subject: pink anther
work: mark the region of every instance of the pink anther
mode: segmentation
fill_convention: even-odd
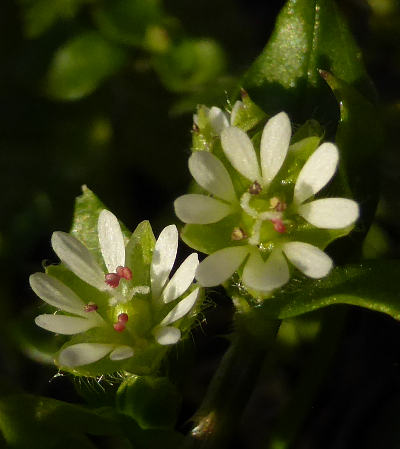
[[[123,278],[127,280],[131,280],[132,278],[132,271],[127,267],[118,266],[116,270],[116,274],[122,278]]]
[[[118,316],[118,322],[125,323],[127,322],[129,318],[127,313],[120,313]]]
[[[272,219],[271,222],[273,223],[274,229],[276,232],[280,233],[284,233],[286,232],[286,228],[282,220],[280,219]]]
[[[119,321],[115,323],[114,322],[113,326],[115,330],[115,331],[120,332],[124,331],[125,329],[125,324],[126,323]]]
[[[84,311],[87,312],[92,312],[97,310],[98,308],[97,304],[93,303],[94,302],[90,302],[84,306]]]
[[[111,287],[114,288],[118,287],[121,278],[122,277],[115,273],[107,273],[105,276],[105,283]]]

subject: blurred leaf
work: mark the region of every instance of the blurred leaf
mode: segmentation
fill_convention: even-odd
[[[93,17],[100,31],[107,37],[119,43],[130,45],[139,46],[143,44],[147,27],[158,23],[162,17],[159,0],[107,0],[100,3],[100,5],[95,9]]]
[[[385,260],[375,261],[371,260],[358,264],[335,268],[327,277],[319,280],[305,279],[301,282],[293,282],[289,284],[278,294],[264,301],[250,313],[270,319],[275,318],[283,319],[296,316],[335,304],[348,304],[362,307],[390,315],[396,320],[400,320],[400,314],[399,285],[397,281],[400,277],[400,261],[393,261]],[[240,299],[239,294],[232,288],[230,293]]]
[[[130,376],[120,386],[117,393],[117,408],[120,412],[128,415],[134,419],[143,429],[164,429],[173,428],[176,422],[181,400],[178,392],[173,384],[165,377],[143,376]]]
[[[41,35],[55,23],[58,19],[73,19],[81,6],[90,0],[18,0],[23,10],[24,28],[25,34],[30,38],[35,38]]]
[[[390,250],[390,240],[388,236],[385,232],[380,226],[375,223],[373,223],[369,230],[363,243],[363,257],[367,259],[374,259],[381,258],[387,254]]]
[[[155,55],[153,59],[154,67],[166,87],[176,92],[189,92],[206,83],[212,81],[222,73],[225,67],[225,55],[223,51],[215,41],[207,39],[201,39],[197,40],[186,40],[174,47],[171,47],[169,51],[161,55]]]
[[[47,78],[47,93],[53,98],[61,100],[77,100],[91,93],[107,78],[120,69],[124,62],[125,58],[125,54],[123,50],[104,39],[99,33],[93,31],[89,31],[76,36],[61,47],[57,51],[50,66]]]
[[[289,0],[278,17],[274,31],[267,45],[245,76],[242,85],[254,99],[269,115],[285,109],[295,121],[302,122],[314,116],[323,123],[337,122],[337,107],[330,93],[319,77],[318,69],[328,70],[355,87],[371,98],[374,94],[368,77],[361,59],[361,54],[334,1],[330,0]]]

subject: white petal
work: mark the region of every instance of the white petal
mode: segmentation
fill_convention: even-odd
[[[310,244],[302,242],[291,242],[284,244],[283,251],[293,265],[307,276],[316,279],[326,276],[332,268],[333,263],[330,257],[320,249]]]
[[[178,244],[178,232],[175,225],[169,225],[162,230],[157,240],[152,257],[152,261],[150,270],[152,294],[153,298],[158,298],[167,280],[174,263],[176,256]]]
[[[31,287],[38,297],[52,306],[53,306],[64,311],[86,317],[87,313],[84,311],[85,303],[69,288],[57,279],[50,276],[44,273],[36,273],[30,276],[29,280]]]
[[[36,317],[35,320],[36,325],[45,329],[52,332],[65,335],[72,335],[81,333],[86,331],[96,326],[96,324],[93,320],[89,320],[84,318],[61,315],[47,314],[43,314]]]
[[[316,227],[326,229],[338,229],[343,228],[352,224],[359,218],[359,206],[355,201],[343,198],[326,198],[324,199],[316,200],[309,203],[303,204],[299,207],[298,212],[303,218]]]
[[[113,350],[109,356],[112,361],[117,361],[126,359],[132,357],[134,353],[133,349],[129,346],[119,346]]]
[[[291,135],[291,126],[289,118],[285,112],[281,112],[270,119],[266,124],[263,131],[261,140],[260,149],[261,165],[264,182],[268,184],[272,181],[280,169],[286,157],[289,146]]]
[[[61,366],[74,367],[90,364],[95,362],[101,359],[109,353],[113,349],[114,345],[107,344],[91,343],[81,343],[72,345],[61,351],[58,361]]]
[[[288,282],[289,278],[289,272],[287,263],[280,249],[274,249],[268,259],[264,262],[259,252],[255,251],[251,254],[244,268],[242,277],[244,284],[250,288],[260,291],[267,292],[282,286]]]
[[[239,267],[245,258],[249,251],[249,247],[245,246],[237,246],[235,247],[230,247],[219,250],[204,259],[199,265],[196,274],[196,278],[201,285],[205,287],[215,286],[220,284],[227,280]]]
[[[338,148],[333,143],[322,143],[309,158],[301,170],[297,179],[294,190],[294,202],[301,203],[321,190],[330,180],[333,176],[336,170],[339,158]]]
[[[195,303],[199,295],[200,289],[201,288],[197,288],[177,304],[167,315],[161,322],[160,324],[165,326],[171,324],[180,319],[184,316],[191,310]]]
[[[153,330],[153,334],[155,338],[160,345],[169,345],[176,344],[179,340],[181,336],[181,334],[180,330],[174,327],[165,326],[158,326]]]
[[[238,128],[234,127],[229,127],[224,129],[221,135],[221,141],[223,150],[233,167],[246,178],[253,182],[261,178],[256,154],[252,142],[246,133]]]
[[[195,274],[197,268],[199,263],[198,259],[198,255],[195,253],[191,253],[185,260],[177,270],[174,275],[168,283],[163,291],[162,296],[164,303],[168,303],[174,300],[183,294],[189,287],[193,281]]]
[[[231,179],[228,172],[222,162],[217,157],[210,153],[205,151],[198,151],[193,153],[189,159],[189,169],[191,174],[198,184],[210,193],[229,202],[233,202],[236,200],[236,196]]]
[[[54,250],[62,262],[75,274],[80,278],[89,284],[99,289],[103,289],[105,285],[103,272],[93,256],[85,246],[78,240],[69,234],[58,231],[53,233],[51,241]]]
[[[220,108],[213,106],[209,111],[209,115],[208,115],[210,122],[211,125],[214,131],[217,135],[220,135],[224,128],[228,127],[229,123],[226,114]]]
[[[199,194],[189,194],[178,197],[174,202],[175,212],[179,219],[185,223],[203,224],[216,223],[228,215],[232,212],[232,207],[214,198]]]
[[[104,209],[100,213],[98,221],[98,235],[101,252],[108,271],[110,273],[115,273],[118,266],[125,266],[125,246],[123,237],[119,223],[115,215],[109,211]]]

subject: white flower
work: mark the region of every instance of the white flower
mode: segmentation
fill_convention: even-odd
[[[291,136],[291,126],[287,113],[281,112],[266,122],[261,138],[259,158],[248,135],[240,129],[232,126],[224,128],[221,133],[221,141],[223,152],[235,170],[247,180],[248,185],[245,191],[237,194],[228,171],[222,162],[213,154],[203,151],[194,152],[189,160],[189,170],[198,184],[213,196],[190,194],[179,197],[175,202],[176,215],[184,222],[191,224],[205,224],[216,223],[232,214],[239,214],[240,222],[232,231],[232,240],[237,241],[234,246],[221,249],[207,257],[198,267],[196,278],[204,286],[215,286],[225,281],[244,263],[242,279],[246,286],[260,292],[267,293],[285,284],[289,279],[289,271],[286,258],[298,269],[311,278],[321,278],[328,274],[333,264],[329,256],[312,244],[294,240],[302,219],[319,229],[341,229],[353,224],[359,216],[359,208],[355,201],[343,198],[331,198],[308,201],[330,181],[337,168],[339,156],[337,147],[331,143],[324,143],[317,148],[302,168],[290,194],[292,201],[287,201],[279,190],[284,188],[276,183],[271,187],[284,163],[288,152]]]
[[[175,225],[167,226],[161,233],[155,245],[150,268],[150,286],[127,286],[135,275],[126,264],[124,238],[117,219],[110,211],[104,210],[99,214],[98,227],[98,235],[101,252],[108,272],[103,271],[92,254],[79,240],[67,233],[55,232],[52,237],[53,248],[65,266],[86,283],[110,295],[108,306],[102,310],[90,300],[86,303],[58,279],[43,273],[35,273],[30,278],[31,287],[39,297],[52,306],[68,314],[41,314],[34,320],[38,326],[53,332],[66,335],[80,334],[96,327],[113,328],[117,332],[124,331],[129,318],[127,313],[119,313],[117,323],[109,322],[109,314],[107,309],[123,305],[135,300],[135,295],[145,295],[151,293],[149,301],[160,321],[153,326],[152,335],[160,345],[169,345],[177,343],[181,336],[181,331],[172,325],[190,312],[199,296],[200,288],[196,287],[185,296],[193,282],[198,263],[197,253],[190,254],[171,278],[169,276],[175,261],[178,244],[178,232]],[[59,362],[60,366],[75,367],[92,363],[108,355],[111,360],[118,361],[134,356],[134,344],[127,335],[127,345],[100,342],[96,343],[90,342],[70,345],[59,354]],[[181,298],[172,309],[166,305]]]

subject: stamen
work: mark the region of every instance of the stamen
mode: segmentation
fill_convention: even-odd
[[[116,270],[116,274],[122,278],[123,278],[127,280],[131,280],[132,278],[132,271],[127,267],[118,266]]]
[[[120,313],[118,316],[118,322],[125,323],[127,322],[129,318],[127,313]]]
[[[119,322],[113,324],[113,326],[115,330],[115,331],[120,332],[124,331],[125,329],[125,323],[120,321],[117,321]]]
[[[282,212],[287,209],[287,204],[283,201],[282,201],[277,197],[272,197],[270,200],[270,207],[278,212]]]
[[[121,278],[118,274],[114,273],[107,273],[105,276],[105,283],[111,287],[114,288],[118,287]]]
[[[98,308],[97,304],[94,303],[94,302],[90,302],[84,306],[84,311],[87,312],[92,312],[97,310]]]
[[[254,183],[250,186],[248,190],[250,194],[254,195],[258,195],[262,191],[262,187],[261,186],[258,182],[259,181],[254,181]]]
[[[245,239],[248,237],[247,235],[242,228],[238,227],[235,227],[232,232],[231,235],[231,240],[238,241]]]
[[[271,219],[271,221],[273,224],[274,230],[279,233],[284,233],[286,232],[286,228],[282,220],[280,219]]]

